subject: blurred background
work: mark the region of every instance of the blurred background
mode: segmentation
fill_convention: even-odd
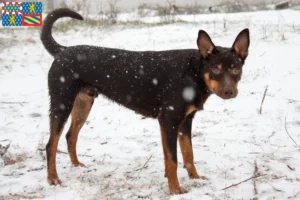
[[[264,0],[266,1],[258,0],[209,0],[211,1],[203,0],[91,0],[87,1],[83,0],[43,0],[48,9],[52,10],[51,9],[67,5],[67,6],[75,8],[84,8],[88,11],[92,13],[97,13],[106,12],[110,10],[112,6],[116,6],[120,12],[130,12],[136,9],[141,8],[146,8],[157,9],[173,7],[175,11],[185,10],[188,12],[188,10],[196,10],[204,12],[206,10],[211,12],[224,10],[222,11],[229,12],[243,11],[255,9],[270,9],[272,8],[271,4],[276,5],[280,3],[288,2],[292,5],[296,4],[300,2],[299,0],[284,1],[285,0]]]
[[[144,16],[154,12],[159,15],[170,14],[199,14],[203,13],[226,12],[225,13],[264,10],[283,9],[291,7],[295,8],[300,5],[300,0],[264,0],[266,1],[258,0],[209,0],[211,1],[203,0],[39,0],[43,2],[43,9],[45,13],[56,8],[63,7],[69,7],[75,10],[80,11],[86,14],[97,14],[116,15],[121,12],[130,12],[138,10],[140,15]],[[0,0],[0,2],[5,2],[5,0]]]

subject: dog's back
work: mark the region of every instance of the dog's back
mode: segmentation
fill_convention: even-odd
[[[75,84],[80,87],[93,87],[98,93],[102,94],[116,102],[146,116],[153,117],[157,117],[159,109],[163,102],[161,101],[166,91],[185,79],[186,75],[190,72],[191,59],[197,61],[197,51],[192,49],[188,50],[154,51],[137,52],[115,49],[90,46],[73,46],[65,49],[64,51],[57,55],[49,72],[49,87],[57,88],[62,85]]]

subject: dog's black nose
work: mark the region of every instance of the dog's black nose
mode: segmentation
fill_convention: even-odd
[[[234,97],[234,89],[232,88],[224,88],[223,93],[224,99],[228,99]]]

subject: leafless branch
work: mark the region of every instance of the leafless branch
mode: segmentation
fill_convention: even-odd
[[[254,162],[254,171],[253,176],[258,176],[259,175],[258,172],[258,168],[256,160]],[[256,188],[256,183],[255,179],[253,179],[254,193],[255,197],[256,196],[258,195],[257,186]]]
[[[258,113],[262,114],[262,108],[265,98],[268,88],[268,85],[265,89],[262,101],[260,107],[260,112]]]
[[[141,172],[145,167],[148,163],[152,157],[154,155],[150,155],[149,157],[144,164],[140,169],[138,175],[135,177],[138,178]]]
[[[65,154],[69,154],[66,152],[62,151],[58,149],[57,152],[58,153]]]
[[[275,187],[271,184],[270,185],[275,191],[279,192],[283,192],[283,191]]]
[[[233,184],[230,186],[224,188],[221,190],[226,190],[232,187],[235,187],[241,184],[242,183],[246,182],[250,180],[258,178],[264,176],[266,176],[266,174],[261,175],[253,176],[245,180],[235,184]]]
[[[296,198],[300,193],[300,191],[296,193],[293,197]]]
[[[298,146],[298,147],[300,151],[300,147],[293,138],[292,138],[287,129],[286,123],[286,119],[287,119],[285,116],[285,128],[286,132],[293,142]]]
[[[291,165],[287,165],[287,166],[291,171],[295,171],[295,168],[290,166]]]

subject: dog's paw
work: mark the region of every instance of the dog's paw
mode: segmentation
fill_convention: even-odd
[[[205,176],[199,176],[199,179],[206,180],[207,180],[209,179]]]
[[[189,178],[192,179],[201,179],[201,175],[200,177],[197,173],[195,174],[189,174]]]
[[[49,185],[61,185],[62,182],[61,181],[58,177],[54,178],[48,178],[48,181]]]
[[[72,164],[76,167],[82,167],[87,168],[86,165],[80,162],[76,163],[74,163]]]
[[[208,178],[204,176],[201,176],[197,174],[189,174],[190,179],[197,179],[208,180]]]
[[[187,190],[183,189],[185,188],[179,187],[178,188],[174,188],[170,189],[170,193],[173,195],[183,194],[187,193]]]

